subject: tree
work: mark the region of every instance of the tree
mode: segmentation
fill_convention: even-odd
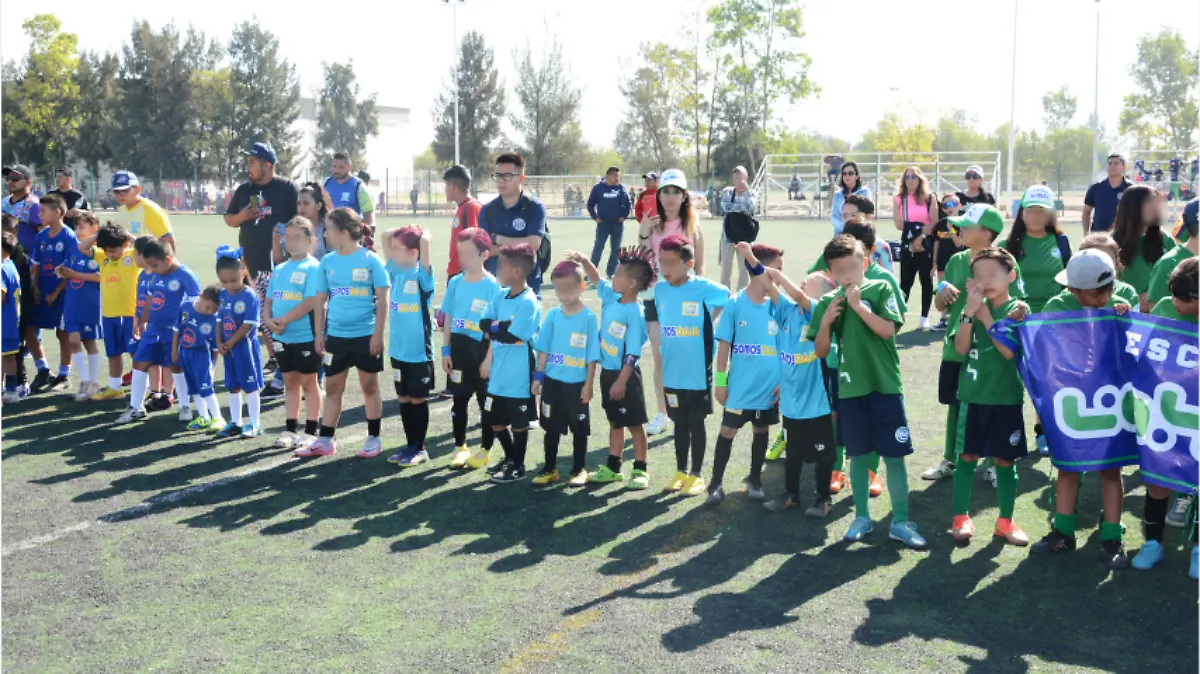
[[[236,25],[228,47],[231,72],[231,86],[234,104],[232,118],[231,138],[234,151],[248,149],[254,142],[269,142],[279,157],[277,172],[284,173],[295,169],[295,154],[298,148],[299,133],[292,128],[300,113],[300,86],[294,65],[282,57],[278,39],[272,34],[261,29],[256,18]]]
[[[459,84],[459,161],[470,170],[474,178],[491,173],[492,151],[500,137],[501,123],[505,115],[505,93],[496,68],[493,49],[488,46],[482,34],[472,31],[463,36],[460,48],[458,65],[452,71],[447,87],[435,102],[436,122],[433,148],[436,156],[446,165],[453,161],[455,144],[454,131],[455,78]]]
[[[1044,113],[1044,120],[1047,128],[1052,130],[1066,128],[1074,118],[1077,108],[1077,97],[1070,93],[1068,87],[1064,85],[1057,90],[1045,94],[1042,98]]]
[[[1196,147],[1197,114],[1197,52],[1188,50],[1186,43],[1178,31],[1172,28],[1165,28],[1155,35],[1145,35],[1139,40],[1136,59],[1130,69],[1137,91],[1125,96],[1119,122],[1120,133],[1135,135],[1139,145],[1150,149],[1183,149]]]
[[[379,129],[376,94],[360,101],[360,89],[351,64],[323,64],[324,80],[317,109],[318,125],[313,171],[317,176],[328,170],[335,152],[346,152],[356,167],[366,169],[365,151],[368,138],[378,134]]]
[[[615,150],[635,165],[659,170],[677,164],[679,152],[687,143],[680,132],[677,113],[684,97],[680,87],[676,86],[686,75],[678,66],[681,60],[677,51],[660,43],[655,45],[643,44],[640,50],[642,64],[627,81],[620,85],[620,90],[627,102],[624,118],[619,122],[614,140]]]
[[[229,185],[237,173],[241,157],[234,143],[232,129],[233,125],[234,105],[231,70],[227,66],[217,69],[196,70],[192,76],[195,116],[188,128],[189,134],[190,162],[193,166],[194,174],[202,180],[212,179],[223,185]]]
[[[572,158],[584,145],[577,118],[581,90],[571,84],[569,73],[563,57],[561,45],[555,38],[536,63],[531,46],[527,43],[523,51],[516,55],[517,81],[515,90],[519,112],[511,115],[510,120],[518,135],[517,144],[519,150],[525,157],[528,174],[543,174],[560,173],[566,169]]]
[[[917,162],[926,160],[924,155],[932,153],[936,134],[932,128],[922,123],[911,123],[906,121],[920,116],[913,114],[907,114],[897,109],[889,109],[877,124],[875,129],[864,134],[862,141],[856,146],[856,150],[890,153],[896,153],[900,155],[896,160]]]
[[[118,57],[112,53],[106,53],[102,56],[92,52],[84,52],[80,56],[74,78],[80,92],[79,125],[77,137],[71,147],[71,154],[86,164],[93,180],[99,173],[101,163],[110,161],[112,156],[110,141],[118,109],[118,99],[119,93],[117,80],[120,64]]]
[[[989,137],[979,132],[974,128],[976,120],[968,115],[965,110],[955,109],[939,118],[934,134],[933,149],[940,152],[973,152],[986,151],[995,149]]]
[[[73,76],[78,62],[76,34],[61,32],[61,22],[53,15],[39,14],[24,22],[22,27],[30,39],[30,48],[20,67],[5,65],[3,92],[3,143],[5,156],[45,169],[66,163],[69,148],[76,137],[79,123],[79,87]]]

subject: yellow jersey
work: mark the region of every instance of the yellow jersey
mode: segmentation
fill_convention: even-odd
[[[97,261],[100,265],[101,287],[101,308],[103,317],[127,317],[136,315],[137,293],[138,280],[142,270],[135,262],[135,249],[130,245],[117,260],[110,260],[99,247],[95,248],[93,252],[98,253]]]
[[[130,209],[122,205],[118,209],[118,221],[135,237],[145,234],[152,234],[157,237],[161,238],[171,233],[170,221],[167,212],[160,206],[147,198],[141,198],[136,206]]]

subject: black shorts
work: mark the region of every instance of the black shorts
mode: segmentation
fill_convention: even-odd
[[[963,402],[960,406],[955,442],[956,454],[967,454],[1015,461],[1028,455],[1028,449],[1022,405],[992,405]]]
[[[807,419],[791,419],[783,416],[783,428],[785,432],[786,446],[789,456],[793,451],[799,452],[803,461],[813,463],[826,463],[832,465],[836,456],[836,446],[832,414]]]
[[[465,335],[452,333],[450,345],[453,368],[447,376],[447,387],[453,395],[474,394],[480,391],[486,392],[487,380],[482,378],[480,374],[480,367],[486,357],[488,349],[488,343],[484,340],[477,341]]]
[[[951,257],[959,252],[965,250],[965,248],[960,248],[955,245],[952,239],[938,239],[938,254],[935,260],[936,270],[940,272],[944,272]]]
[[[864,397],[841,399],[837,427],[837,433],[847,456],[862,456],[876,451],[881,457],[905,457],[913,452],[902,394],[884,394],[873,392]]]
[[[776,405],[766,410],[732,410],[725,407],[722,417],[722,426],[735,429],[741,429],[746,423],[750,423],[756,428],[763,428],[779,423],[779,413],[778,406]]]
[[[822,373],[831,411],[836,413],[838,410],[839,388],[838,390],[839,373],[838,369],[829,366],[823,357],[820,362]]]
[[[642,373],[639,366],[634,366],[632,373],[626,384],[624,397],[620,400],[613,400],[610,395],[610,389],[620,376],[620,370],[601,370],[599,381],[600,381],[602,405],[612,428],[630,428],[646,424],[648,419],[644,393]]]
[[[432,361],[415,363],[402,361],[390,358],[396,392],[398,397],[404,397],[422,399],[428,399],[434,387],[434,367]]]
[[[645,299],[643,302],[643,307],[644,317],[647,323],[652,322],[656,322],[659,320],[656,305],[653,299]]]
[[[277,362],[281,373],[297,372],[304,375],[315,374],[321,366],[321,359],[316,350],[312,341],[300,343],[285,343],[273,340],[270,343],[273,356]]]
[[[568,383],[548,378],[543,383],[541,395],[540,424],[544,432],[565,435],[569,432],[574,435],[590,435],[590,414],[589,405],[582,404],[581,397],[585,383]]]
[[[704,418],[713,413],[713,408],[711,390],[688,390],[665,388],[664,391],[667,404],[667,416],[672,422],[678,424]]]
[[[533,398],[511,398],[488,395],[484,402],[483,423],[492,426],[501,426],[510,427],[514,430],[528,430],[531,420],[536,419],[536,404]]]
[[[958,405],[957,395],[958,391],[958,385],[962,364],[954,361],[943,360],[940,365],[938,383],[938,402],[943,405]]]
[[[363,372],[370,373],[380,373],[383,369],[383,356],[370,354],[370,337],[343,338],[330,336],[326,340],[326,353],[323,361],[325,368],[326,376],[335,376],[353,367]]]

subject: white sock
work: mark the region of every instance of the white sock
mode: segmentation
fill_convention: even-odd
[[[196,410],[200,417],[205,418],[211,418],[207,406],[205,399],[198,395],[193,395],[193,402]]]
[[[204,400],[211,414],[211,419],[220,419],[221,417],[219,401],[215,393],[208,395]]]
[[[188,402],[192,397],[188,395],[187,378],[183,376],[183,372],[171,372],[171,379],[175,380],[175,399],[179,401],[179,407],[183,408],[188,406]]]
[[[122,377],[110,377],[108,381],[110,388],[119,392],[122,388]]]
[[[87,358],[88,362],[89,377],[88,381],[95,383],[100,383],[100,370],[104,357],[98,352],[94,354],[88,354]]]
[[[72,366],[79,375],[81,383],[88,383],[88,370],[86,366],[86,356],[84,352],[80,351],[72,354],[71,358]]]
[[[254,391],[246,394],[247,405],[248,409],[250,425],[255,427],[259,426],[260,408],[261,404],[260,395],[260,391]]]
[[[230,421],[236,425],[240,426],[242,422],[242,396],[241,392],[230,392],[228,395],[229,399],[230,415]]]
[[[141,411],[145,411],[144,401],[149,380],[149,373],[135,369],[132,374],[131,385],[131,389],[130,406]]]

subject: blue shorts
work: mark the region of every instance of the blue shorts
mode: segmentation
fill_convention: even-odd
[[[7,335],[9,326],[5,325],[5,334],[0,339],[0,353],[7,355],[17,353],[20,349],[22,341],[19,335]],[[12,331],[16,331],[18,326],[12,326]]]
[[[68,334],[79,333],[81,341],[92,341],[103,338],[103,333],[102,324],[98,323],[83,323],[72,320],[67,320],[64,316],[63,328]]]
[[[249,337],[240,342],[227,354],[223,357],[225,370],[225,384],[227,391],[236,391],[253,392],[262,389],[264,383],[261,363],[260,344],[256,337]]]
[[[173,333],[169,332],[163,333],[151,330],[144,333],[138,343],[133,357],[134,362],[147,362],[153,365],[170,366],[174,364],[171,357]]]
[[[837,425],[839,439],[848,457],[861,456],[875,451],[882,457],[904,457],[912,453],[913,449],[902,394],[884,394],[873,392],[864,397],[840,399]]]
[[[180,349],[180,364],[182,368],[189,394],[204,397],[214,395],[212,372],[213,361],[211,352],[207,345],[201,348]]]
[[[135,317],[105,317],[101,318],[104,344],[107,356],[111,358],[136,353],[138,345],[138,341],[134,336]]]
[[[39,329],[62,329],[63,313],[65,298],[60,296],[54,304],[48,305],[43,302],[35,305],[32,314],[32,325]]]
[[[956,453],[1014,461],[1028,455],[1027,441],[1022,405],[994,405],[970,403],[961,403],[956,432]]]

